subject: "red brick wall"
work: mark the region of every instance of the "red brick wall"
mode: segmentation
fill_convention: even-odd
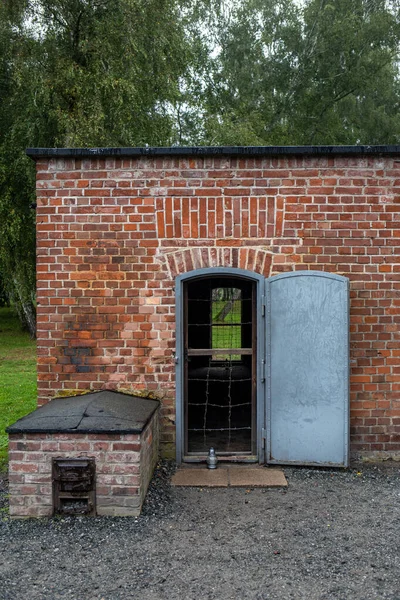
[[[400,157],[301,157],[272,158],[200,157],[196,159],[163,157],[112,159],[38,159],[38,334],[39,404],[58,394],[79,390],[112,388],[163,397],[161,440],[165,445],[174,442],[174,352],[175,308],[174,279],[177,274],[200,267],[229,266],[253,270],[267,276],[288,270],[309,269],[328,271],[349,277],[351,288],[351,425],[353,454],[390,453],[400,455],[400,212]]]

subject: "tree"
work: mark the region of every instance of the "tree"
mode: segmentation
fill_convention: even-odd
[[[400,136],[399,102],[400,98],[398,58],[400,30],[399,9],[397,3],[390,4],[382,0],[308,0],[301,4],[290,0],[241,0],[235,4],[229,18],[214,24],[218,34],[217,51],[209,63],[210,75],[205,97],[205,142],[247,144],[326,144],[397,143]]]
[[[15,34],[7,8],[2,5],[0,16],[0,175],[0,269],[2,280],[2,286],[6,296],[15,306],[22,322],[34,336],[35,328],[34,287],[35,283],[35,240],[34,217],[29,204],[34,201],[34,170],[21,148],[21,125],[16,117],[20,101],[18,97],[19,82],[15,80],[14,64]]]
[[[1,5],[0,128],[0,266],[8,293],[24,323],[34,335],[34,282],[35,264],[33,215],[30,207],[34,201],[34,165],[25,156],[25,147],[161,145],[173,143],[174,130],[170,107],[179,93],[179,79],[185,72],[190,56],[190,49],[185,37],[176,0],[21,0],[16,3],[7,0]]]
[[[301,139],[308,137],[315,143],[395,143],[399,141],[400,123],[398,108],[400,97],[398,64],[400,24],[399,15],[391,11],[384,0],[336,0],[333,4],[325,0],[314,0],[307,5],[305,12],[305,32],[313,41],[310,52],[305,56],[307,77],[313,84],[302,97],[299,115],[307,123]]]

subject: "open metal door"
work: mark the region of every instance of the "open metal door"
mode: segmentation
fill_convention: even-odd
[[[267,428],[266,461],[272,464],[283,464],[347,466],[349,461],[349,359],[349,309],[348,278],[327,273],[311,271],[298,271],[275,276],[266,280],[267,311],[266,328],[267,350],[267,384],[266,419]]]

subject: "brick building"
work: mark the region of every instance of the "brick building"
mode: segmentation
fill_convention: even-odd
[[[263,461],[265,451],[270,462],[347,463],[348,405],[350,409],[350,449],[352,457],[400,457],[400,147],[360,147],[214,148],[28,149],[37,166],[38,376],[40,406],[59,396],[108,389],[161,399],[161,451],[184,460],[198,460],[212,444],[227,458]],[[285,446],[289,439],[307,440],[314,449],[297,459]],[[318,453],[331,433],[343,448],[338,457]]]

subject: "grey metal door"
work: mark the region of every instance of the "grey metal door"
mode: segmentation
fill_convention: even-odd
[[[267,390],[266,413],[267,432],[266,459],[268,463],[348,466],[349,406],[348,375],[349,368],[348,321],[349,307],[347,278],[322,272],[302,271],[278,275],[266,280],[267,311],[266,328],[267,350]]]

